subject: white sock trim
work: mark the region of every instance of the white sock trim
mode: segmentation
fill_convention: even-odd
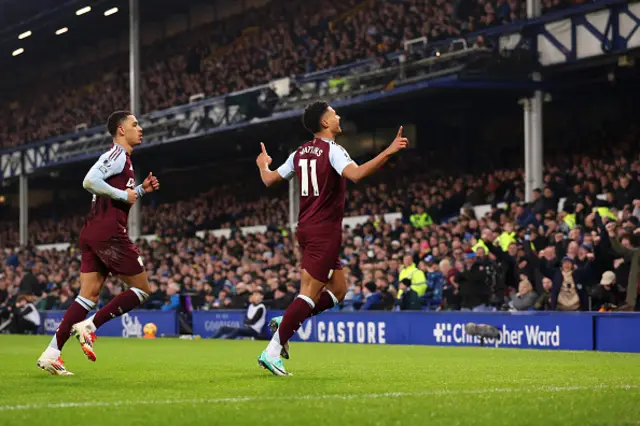
[[[141,303],[142,303],[147,300],[148,296],[149,298],[148,294],[138,288],[134,287],[131,288],[131,289],[138,297]]]
[[[306,296],[302,295],[298,295],[297,298],[299,298],[303,300],[309,305],[311,309],[313,309],[315,308],[315,304],[313,300],[310,298]]]
[[[325,290],[331,297],[333,301],[334,305],[334,307],[338,305],[339,303],[338,299],[337,298],[330,290],[326,289]]]
[[[90,311],[94,309],[96,305],[96,303],[88,299],[81,296],[77,296],[75,300],[75,301],[88,311]]]

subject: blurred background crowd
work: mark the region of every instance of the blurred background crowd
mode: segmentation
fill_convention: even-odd
[[[345,229],[342,262],[349,278],[349,292],[341,309],[467,309],[566,310],[635,309],[639,281],[636,251],[640,230],[640,157],[623,148],[612,150],[607,158],[576,157],[548,167],[544,177],[545,187],[536,189],[534,202],[522,203],[522,170],[500,171],[481,176],[423,178],[418,174],[407,174],[394,185],[373,182],[351,190],[348,196],[348,215],[368,215],[367,223]],[[176,207],[160,206],[173,221],[156,229],[175,229],[171,232],[160,232],[156,240],[138,242],[155,290],[146,306],[150,309],[176,309],[175,294],[191,295],[195,309],[244,308],[253,289],[262,288],[267,304],[275,309],[284,309],[298,290],[300,275],[297,249],[285,222],[285,199],[271,201],[283,210],[264,233],[243,235],[238,226],[259,221],[236,221],[229,238],[215,236],[211,232],[196,238],[195,231],[201,224],[191,216],[183,229],[179,225],[185,212],[196,212],[189,203],[201,203],[203,217],[214,199],[207,201],[187,201]],[[30,294],[38,309],[65,309],[79,291],[80,254],[74,243],[66,251],[40,250],[31,247],[1,253],[0,306],[10,306],[20,294]],[[119,282],[110,278],[100,298],[103,304],[123,290]],[[486,202],[491,206],[484,215],[477,214],[473,206]],[[399,212],[397,220],[385,221],[381,213]],[[147,212],[151,220],[159,213]]]

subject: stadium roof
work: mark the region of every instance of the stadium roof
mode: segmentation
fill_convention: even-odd
[[[127,31],[128,23],[129,0],[0,0],[0,62],[5,62],[12,57],[12,52],[21,49],[41,55],[61,50],[74,48],[79,44],[86,44],[87,40],[95,42],[120,35]],[[203,0],[139,0],[140,4],[141,22],[161,21],[171,15],[187,13],[191,5],[205,2]],[[81,14],[77,13],[85,7],[91,7],[91,11]],[[56,37],[56,32],[68,28],[62,37]],[[106,16],[104,12],[118,8],[116,13]]]

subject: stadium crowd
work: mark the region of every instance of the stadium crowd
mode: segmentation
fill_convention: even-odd
[[[426,36],[431,42],[456,37],[487,28],[526,18],[526,2],[522,0],[481,0],[456,3],[446,0],[392,0],[300,1],[271,0],[265,7],[234,16],[225,21],[201,27],[143,49],[141,89],[143,113],[187,103],[190,96],[201,93],[208,97],[225,94],[262,84],[275,79],[329,68],[366,58],[380,56],[403,48],[402,41]],[[110,112],[128,103],[128,80],[125,54],[69,69],[50,70],[45,77],[32,75],[25,69],[26,80],[19,85],[11,78],[11,85],[2,86],[8,104],[0,108],[0,121],[7,124],[0,129],[0,147],[5,148],[72,132],[78,124],[99,125]],[[581,0],[544,0],[543,11],[551,11],[566,7]],[[28,91],[16,90],[28,86]]]
[[[545,186],[535,192],[534,202],[522,204],[523,185],[522,170],[500,171],[480,176],[433,178],[419,174],[399,177],[400,171],[393,168],[387,173],[398,173],[397,181],[381,174],[380,180],[388,183],[369,182],[363,189],[353,189],[348,196],[348,215],[361,214],[370,215],[368,223],[345,230],[342,258],[349,281],[349,291],[341,309],[354,309],[593,310],[635,309],[639,282],[640,247],[640,157],[618,150],[611,159],[579,157],[548,165],[544,178]],[[217,237],[210,233],[199,239],[192,234],[199,224],[159,236],[154,242],[138,241],[154,290],[146,306],[150,309],[176,309],[178,294],[191,294],[195,309],[244,308],[252,291],[261,287],[271,308],[285,308],[296,292],[300,278],[298,255],[290,233],[277,225],[284,225],[284,199],[274,201],[283,211],[264,234],[244,235],[235,228],[229,238]],[[0,253],[0,311],[12,305],[20,294],[29,294],[39,309],[65,309],[79,291],[79,252],[73,244],[67,251],[25,249]],[[122,291],[119,281],[109,279],[100,298],[103,304]],[[174,227],[194,207],[186,202],[169,215]],[[483,217],[476,217],[472,204],[491,203],[493,208]],[[380,213],[399,210],[402,219],[386,224]],[[264,220],[266,216],[250,219],[248,214],[235,222],[239,225]],[[201,214],[206,216],[208,203],[203,205]]]
[[[438,222],[457,215],[464,204],[477,205],[504,202],[524,202],[524,169],[500,169],[488,172],[455,176],[446,169],[425,168],[424,164],[450,164],[456,162],[441,157],[451,153],[447,147],[443,152],[423,154],[417,152],[395,161],[365,184],[356,186],[349,185],[345,211],[345,216],[374,215],[397,212],[409,217],[418,206],[423,207],[433,221]],[[235,174],[218,170],[224,181],[214,181],[210,171],[204,169],[200,178],[194,179],[193,171],[182,175],[171,175],[171,187],[163,187],[164,202],[143,199],[142,216],[142,235],[155,234],[161,236],[194,236],[196,231],[259,225],[280,226],[288,221],[288,195],[286,186],[266,191],[244,167],[235,167]],[[615,200],[618,189],[622,184],[617,172],[624,158],[632,158],[634,151],[628,143],[633,136],[626,136],[618,148],[607,151],[597,151],[590,155],[569,157],[558,155],[548,162],[545,183],[554,198],[562,198],[570,194],[574,183],[583,182],[583,192],[593,204],[596,195],[612,192],[611,198]],[[44,212],[41,220],[38,211],[30,211],[29,235],[31,245],[77,241],[91,197],[79,187],[79,198],[61,203],[64,210],[58,209],[56,219],[51,218],[50,211]],[[0,246],[17,247],[19,240],[18,228],[15,221],[0,222]],[[616,201],[616,208],[622,208],[621,202]]]

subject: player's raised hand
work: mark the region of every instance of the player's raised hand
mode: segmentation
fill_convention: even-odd
[[[390,155],[392,155],[408,147],[408,139],[404,137],[402,133],[403,132],[403,128],[401,125],[396,136],[396,137],[389,147],[387,148]]]
[[[145,193],[148,193],[159,190],[160,186],[159,181],[156,177],[152,175],[151,171],[148,176],[145,179],[142,184],[143,190],[144,188]]]
[[[268,155],[264,143],[261,143],[261,152],[257,158],[256,163],[260,170],[264,170],[270,166],[272,162],[272,158]]]
[[[138,197],[137,193],[133,190],[129,188],[126,189],[127,195],[128,197],[127,202],[132,205],[136,202]]]

